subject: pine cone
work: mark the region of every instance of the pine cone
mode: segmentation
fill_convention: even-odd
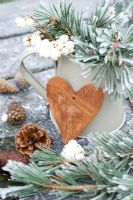
[[[8,107],[8,114],[7,112],[8,118],[8,123],[9,121],[12,125],[16,125],[21,124],[26,120],[26,112],[24,108],[23,108],[19,102],[17,102],[13,101],[13,103],[12,101]]]
[[[26,124],[20,129],[16,136],[16,141],[15,139],[16,145],[16,149],[22,154],[30,155],[33,151],[37,149],[36,145],[42,145],[40,146],[50,147],[51,141],[49,137],[47,132],[43,129],[34,124]]]
[[[29,87],[29,84],[27,80],[23,78],[24,77],[20,74],[22,73],[18,73],[15,77],[17,87],[20,89],[27,88]]]
[[[24,155],[21,154],[16,151],[7,152],[5,151],[0,151],[0,168],[1,168],[7,164],[8,160],[12,160],[24,163],[24,164],[28,164],[29,163],[29,159],[28,156]]]
[[[9,82],[4,79],[0,79],[0,93],[14,93],[18,92],[18,89],[14,86],[9,83],[7,83]]]

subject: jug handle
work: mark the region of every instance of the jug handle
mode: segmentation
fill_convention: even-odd
[[[29,83],[44,99],[46,102],[47,100],[47,95],[45,86],[42,85],[32,73],[29,69],[28,70],[24,63],[25,58],[26,58],[31,55],[36,54],[38,54],[35,51],[31,50],[26,50],[22,55],[20,59],[20,71],[22,75]]]

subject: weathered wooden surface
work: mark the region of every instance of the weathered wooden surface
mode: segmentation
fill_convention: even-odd
[[[22,40],[25,35],[33,31],[34,30],[28,27],[24,28],[17,28],[14,22],[16,17],[28,15],[32,13],[33,9],[37,8],[39,1],[35,0],[18,0],[13,2],[5,4],[0,4],[0,77],[11,78],[19,71],[19,62],[20,64],[19,58],[21,54],[25,48],[23,45]],[[20,101],[27,111],[28,115],[26,123],[30,122],[31,123],[36,123],[47,130],[49,134],[53,139],[52,148],[59,152],[60,152],[63,146],[59,132],[52,123],[49,116],[49,108],[47,104],[38,94],[31,86],[27,92],[27,90],[21,91],[14,95],[0,95],[0,117],[5,113],[7,108],[7,104],[14,100]],[[16,133],[21,126],[11,126],[7,123],[0,122],[0,150],[9,150],[14,149],[14,138]],[[38,73],[35,75],[40,79],[43,84],[47,83],[48,79],[54,75],[54,69],[50,69],[53,66],[53,62],[49,60],[45,61],[36,56],[29,58],[27,62],[28,66],[36,71],[38,69],[50,68],[49,70]],[[94,6],[98,0],[93,1],[89,1],[89,6],[84,6],[87,5],[88,0],[80,1],[74,0],[74,4],[77,9],[85,9],[89,7],[91,11]],[[34,197],[28,198],[26,199],[34,199],[39,200],[44,199],[49,200],[56,199],[50,193],[46,194],[38,195]],[[128,129],[128,124],[129,120],[131,120],[133,116],[132,110],[127,104],[126,108],[127,114],[127,119],[123,129]],[[47,3],[52,1],[44,0],[43,3]],[[81,139],[80,142],[83,143],[86,141]],[[0,187],[4,186],[2,181],[2,183],[0,183]],[[9,81],[14,82],[14,80],[12,79]],[[52,0],[57,2],[59,0]]]
[[[3,4],[0,5],[0,39],[5,37],[6,38],[11,37],[16,35],[20,35],[25,33],[30,32],[32,31],[30,27],[21,28],[17,27],[16,26],[15,21],[14,23],[15,18],[20,17],[18,16],[23,16],[32,14],[33,10],[38,6],[38,1],[34,0],[17,0],[9,3]]]

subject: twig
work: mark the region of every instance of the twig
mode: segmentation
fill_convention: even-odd
[[[54,175],[51,175],[50,177],[64,183],[66,181],[64,179]]]
[[[43,26],[36,20],[32,17],[32,18],[34,21],[36,23],[42,28],[38,30],[43,34],[47,36],[46,37],[50,40],[54,40],[54,38],[50,35],[45,26]]]
[[[46,184],[48,185],[44,185],[44,187],[49,188],[55,190],[70,191],[78,191],[93,190],[98,190],[98,189],[97,185],[81,185],[77,186],[79,185],[73,186],[75,185],[70,186],[64,185],[65,186],[52,184]]]

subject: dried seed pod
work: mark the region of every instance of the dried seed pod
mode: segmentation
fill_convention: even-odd
[[[16,141],[15,139],[16,144],[16,148],[21,154],[30,155],[33,151],[37,149],[36,145],[47,146],[45,147],[50,147],[51,141],[49,137],[47,132],[43,129],[34,124],[26,124],[19,130],[16,136]]]
[[[0,79],[0,93],[9,93],[10,94],[18,92],[18,90],[16,86],[12,85],[9,83],[7,83],[9,82],[4,79]]]
[[[21,124],[26,120],[26,110],[22,107],[20,103],[18,102],[13,101],[13,102],[10,103],[8,107],[8,113],[7,111],[8,119],[8,123],[9,121],[12,125],[16,125]]]

